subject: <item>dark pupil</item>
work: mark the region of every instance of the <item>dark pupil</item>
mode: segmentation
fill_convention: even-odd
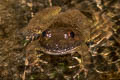
[[[46,35],[46,31],[43,31],[42,34],[43,37],[47,36]]]
[[[73,39],[75,35],[74,32],[70,32],[70,35]]]

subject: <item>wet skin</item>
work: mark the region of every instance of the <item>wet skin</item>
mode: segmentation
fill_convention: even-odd
[[[85,42],[89,39],[90,35],[90,22],[79,10],[73,9],[68,10],[64,12],[62,12],[60,7],[51,7],[53,8],[48,8],[44,10],[39,12],[32,18],[27,27],[25,27],[22,31],[23,33],[26,37],[27,42],[30,42],[26,44],[28,48],[38,48],[36,49],[43,52],[46,54],[53,55],[57,55],[74,54],[79,54],[81,55],[82,63],[85,66],[83,67],[87,67],[87,65],[91,64],[91,56],[88,50],[88,48]],[[28,50],[29,52],[29,49]]]
[[[72,52],[76,52],[75,50],[82,46],[82,45],[86,45],[85,42],[90,36],[89,31],[90,33],[90,24],[87,18],[82,13],[77,10],[73,9],[74,10],[69,10],[65,12],[60,12],[61,8],[59,7],[54,7],[52,8],[48,8],[36,14],[33,19],[32,19],[28,25],[23,31],[26,36],[27,39],[31,41],[39,40],[40,48],[48,54],[56,55],[60,55],[67,54]]]

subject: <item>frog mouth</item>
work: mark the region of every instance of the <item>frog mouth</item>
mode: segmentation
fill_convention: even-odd
[[[44,52],[51,55],[62,55],[69,54],[75,52],[75,49],[81,45],[79,44],[81,43],[77,42],[73,45],[74,44],[65,45],[67,44],[61,45],[56,44],[54,45],[49,45],[47,44],[43,46],[42,44],[42,48],[43,52]]]
[[[54,50],[42,48],[42,51],[47,54],[54,55],[63,55],[70,54],[76,52],[75,50],[77,47],[74,48],[61,50]]]

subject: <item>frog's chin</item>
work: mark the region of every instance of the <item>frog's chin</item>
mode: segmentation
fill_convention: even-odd
[[[65,55],[75,53],[77,48],[73,48],[71,49],[67,50],[69,49],[61,50],[54,50],[42,49],[40,50],[42,51],[46,54],[53,55]]]

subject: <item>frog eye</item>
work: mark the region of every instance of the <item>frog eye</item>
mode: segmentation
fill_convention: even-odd
[[[74,38],[75,35],[74,32],[71,31],[69,34],[70,37],[73,38]]]
[[[51,37],[51,34],[49,30],[46,30],[42,32],[42,36],[45,37]]]
[[[74,38],[75,35],[73,31],[71,31],[66,34],[64,34],[64,38],[67,38],[65,39],[70,38]]]
[[[74,38],[75,35],[73,31],[69,31],[71,32],[68,32],[67,36],[68,34],[68,37]]]
[[[47,36],[46,35],[46,31],[43,31],[42,34],[43,37]]]

